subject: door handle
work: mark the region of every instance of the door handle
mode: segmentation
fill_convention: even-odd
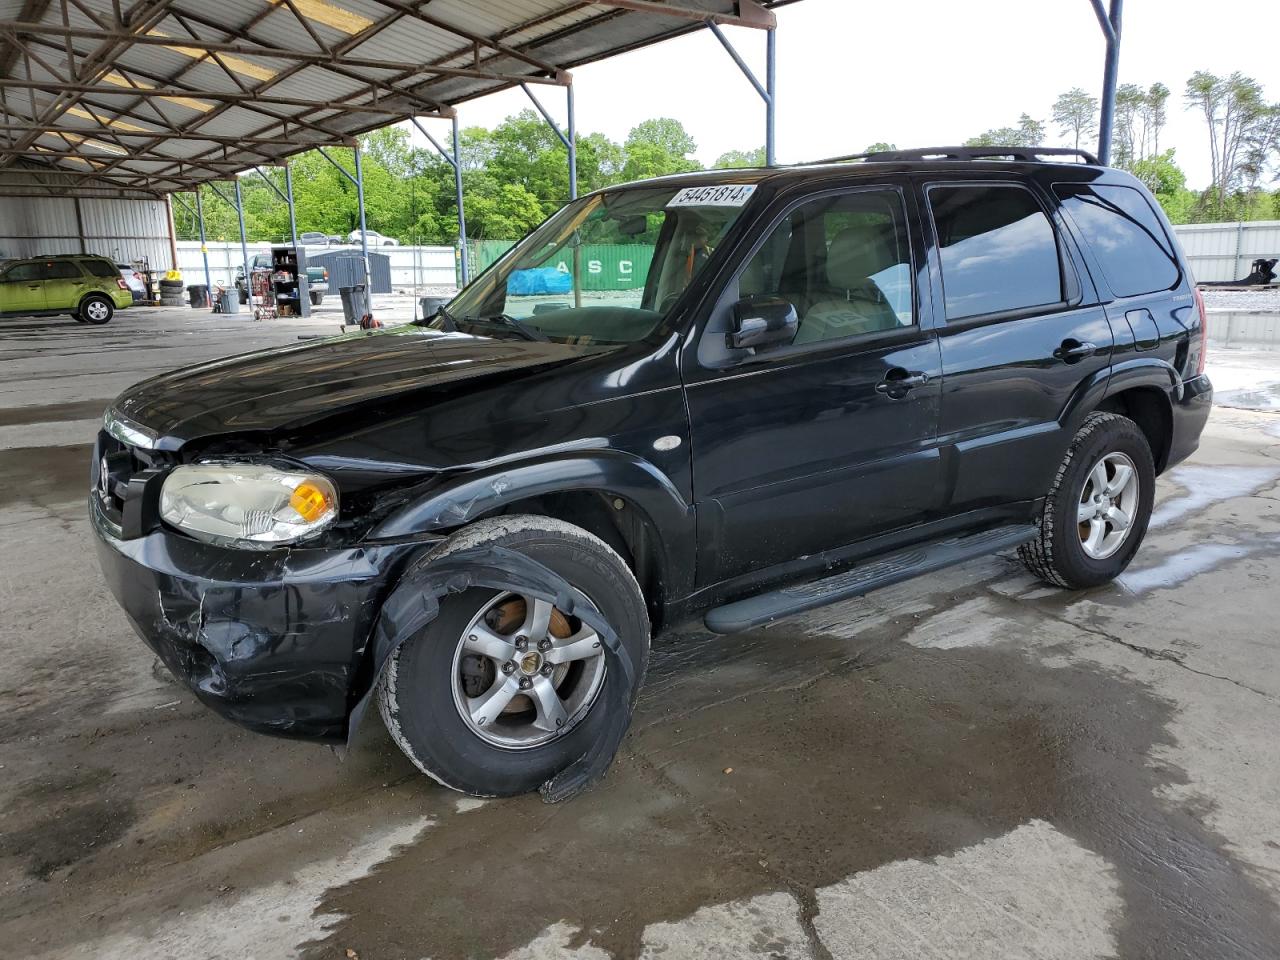
[[[1068,338],[1052,353],[1055,358],[1069,362],[1073,362],[1096,354],[1097,346],[1091,342],[1082,342],[1072,338]]]
[[[887,372],[884,378],[876,384],[875,390],[894,399],[901,398],[914,387],[926,384],[930,379],[928,374],[923,372],[910,372],[902,368],[894,368]]]

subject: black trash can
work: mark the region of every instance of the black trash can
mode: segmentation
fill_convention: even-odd
[[[344,315],[344,323],[350,325],[359,325],[365,317],[371,315],[371,307],[365,285],[360,284],[353,286],[345,286],[340,288],[340,293]]]
[[[210,304],[207,285],[191,285],[187,287],[190,306],[193,308],[208,308]]]
[[[420,307],[422,317],[426,319],[432,318],[436,314],[440,307],[449,302],[450,298],[437,296],[424,296],[420,298]]]

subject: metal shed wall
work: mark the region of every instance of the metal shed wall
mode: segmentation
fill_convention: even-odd
[[[1248,274],[1253,259],[1280,257],[1280,221],[1252,221],[1240,223],[1185,224],[1175,226],[1174,231],[1186,255],[1194,277],[1199,281],[1228,281],[1242,278]]]
[[[166,269],[171,266],[166,203],[157,200],[48,197],[0,197],[0,259],[57,254],[89,253],[109,256],[121,262],[129,262],[146,257],[153,268]]]

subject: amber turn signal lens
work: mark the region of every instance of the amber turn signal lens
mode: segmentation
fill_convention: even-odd
[[[306,522],[311,523],[321,519],[333,506],[333,502],[325,491],[310,482],[303,482],[294,491],[290,498],[289,504]]]

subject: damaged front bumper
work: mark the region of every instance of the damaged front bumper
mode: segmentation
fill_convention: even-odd
[[[284,548],[265,551],[238,550],[201,542],[158,528],[137,538],[121,539],[119,529],[103,514],[98,497],[91,494],[89,508],[96,534],[96,548],[105,579],[139,635],[183,684],[190,688],[201,701],[225,717],[261,733],[335,742],[345,740],[350,709],[367,691],[372,674],[366,653],[381,604],[408,557],[425,546],[421,542],[329,548]]]

